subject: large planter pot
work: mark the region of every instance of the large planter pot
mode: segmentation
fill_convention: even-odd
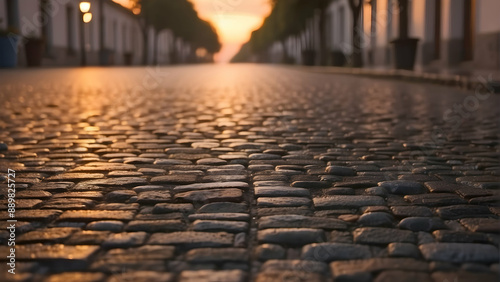
[[[333,66],[344,66],[346,63],[346,57],[342,51],[335,51],[331,52],[331,62]]]
[[[131,53],[126,53],[122,56],[124,56],[124,64],[127,66],[131,66],[132,64],[133,58],[133,54]]]
[[[19,37],[17,36],[0,36],[0,68],[13,68],[17,66],[17,52]]]
[[[100,51],[99,56],[100,65],[103,66],[107,66],[114,65],[114,51],[107,49],[103,49],[105,50]]]
[[[25,51],[27,64],[28,67],[34,67],[41,66],[42,59],[43,57],[44,45],[44,41],[41,39],[27,39],[27,40],[24,46],[25,47]]]
[[[418,39],[414,38],[400,38],[392,41],[394,53],[394,67],[397,69],[410,70],[414,69],[416,54],[417,49]]]
[[[287,56],[283,58],[282,61],[283,64],[287,64],[291,65],[295,64],[295,58],[290,56]]]
[[[302,52],[302,57],[303,65],[310,66],[311,66],[315,65],[316,51],[312,50],[305,50],[303,51]]]

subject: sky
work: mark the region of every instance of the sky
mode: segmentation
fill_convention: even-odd
[[[215,61],[219,63],[227,63],[236,54],[243,43],[247,42],[250,37],[252,31],[260,27],[264,19],[271,11],[270,0],[190,0],[194,5],[198,13],[199,17],[212,23],[218,32],[219,38],[222,44],[222,49],[215,57]]]

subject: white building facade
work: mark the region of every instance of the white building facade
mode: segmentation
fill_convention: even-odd
[[[143,33],[139,21],[139,17],[124,7],[110,0],[90,0],[91,5],[89,11],[92,15],[92,21],[83,24],[82,15],[79,7],[80,1],[76,0],[0,0],[0,29],[4,29],[13,21],[9,17],[9,10],[13,5],[17,6],[17,28],[23,37],[32,37],[43,38],[45,47],[42,66],[77,66],[82,64],[82,56],[85,56],[85,65],[138,65],[143,63],[143,48],[148,48],[147,64],[153,63],[153,53],[154,33],[150,29],[148,43],[144,44]],[[172,45],[170,36],[168,32],[161,32],[157,41],[158,45],[158,63],[168,63],[168,50]],[[21,39],[18,55],[18,66],[26,66],[26,61]]]
[[[416,69],[429,70],[442,68],[475,69],[500,69],[500,18],[497,13],[500,9],[500,1],[496,0],[408,0],[409,37],[419,38],[416,60]],[[361,15],[362,42],[361,50],[365,67],[390,67],[392,63],[392,47],[390,42],[398,36],[399,11],[398,0],[370,0],[363,3]],[[349,6],[348,0],[334,0],[329,7],[329,24],[331,31],[329,41],[329,49],[333,51],[340,51],[348,56],[353,52],[352,43],[352,13]]]

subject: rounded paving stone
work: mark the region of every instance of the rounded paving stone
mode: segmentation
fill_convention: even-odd
[[[119,232],[123,229],[124,225],[124,223],[120,221],[95,221],[88,224],[87,223],[86,229],[91,230],[104,231]]]
[[[418,182],[401,180],[398,180],[394,181],[387,181],[379,182],[378,185],[385,188],[391,193],[401,195],[407,195],[420,194],[425,192],[424,186],[420,183]]]
[[[258,230],[258,241],[264,243],[284,244],[289,245],[303,245],[316,242],[320,242],[324,241],[324,234],[323,230],[319,229],[303,228],[269,228],[271,229]]]
[[[443,221],[438,218],[424,217],[407,217],[400,221],[398,227],[402,229],[406,229],[414,231],[421,231],[430,232],[439,229],[445,229],[447,228]]]
[[[131,190],[116,190],[118,191],[113,191],[107,194],[106,195],[106,199],[108,202],[123,203],[130,199],[132,197],[137,195],[137,193],[135,191]]]
[[[274,259],[284,259],[286,255],[286,251],[282,246],[275,244],[260,244],[255,250],[255,254],[258,260],[264,261]]]
[[[360,217],[357,221],[358,224],[362,226],[379,227],[389,227],[393,225],[394,217],[391,215],[385,212],[369,212],[371,213],[366,213],[360,216]]]

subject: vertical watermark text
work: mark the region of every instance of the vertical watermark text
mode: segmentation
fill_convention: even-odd
[[[7,263],[8,267],[9,267],[7,271],[11,274],[15,274],[16,260],[16,256],[15,252],[16,250],[15,246],[16,234],[16,223],[17,221],[15,215],[16,202],[15,199],[16,192],[15,181],[15,170],[11,169],[8,169],[7,180],[8,189],[7,194],[7,199],[8,213],[9,219],[7,219],[7,230],[9,233],[9,237],[7,243],[10,248],[7,257],[8,261]]]

